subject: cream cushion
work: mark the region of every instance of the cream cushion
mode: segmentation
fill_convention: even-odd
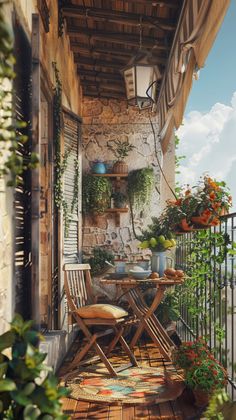
[[[78,314],[81,318],[93,318],[112,319],[117,319],[125,317],[128,315],[128,312],[124,310],[125,309],[113,305],[107,304],[91,304],[93,305],[88,305],[80,308],[76,310]]]

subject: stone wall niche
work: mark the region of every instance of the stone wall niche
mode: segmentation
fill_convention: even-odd
[[[151,202],[150,208],[146,208],[143,214],[138,211],[135,212],[135,218],[134,223],[137,234],[151,222],[151,217],[159,215],[161,211],[160,202],[160,171],[156,155],[156,152],[160,160],[162,155],[160,143],[154,144],[154,138],[149,118],[151,118],[156,134],[158,133],[158,116],[147,110],[140,112],[133,107],[127,108],[127,102],[123,101],[103,99],[91,99],[85,98],[83,104],[83,169],[84,173],[90,171],[90,162],[99,159],[107,161],[114,160],[113,153],[107,149],[107,142],[117,139],[127,140],[136,147],[125,160],[129,167],[129,171],[149,166],[153,168],[156,176],[155,185]],[[113,250],[117,257],[127,258],[130,262],[143,257],[137,247],[138,243],[133,234],[130,211],[120,215],[120,226],[116,226],[114,215],[110,214],[106,214],[94,223],[94,219],[88,216],[84,217],[83,234],[83,250],[85,254],[89,254],[94,246],[105,246]],[[167,170],[174,173],[174,168],[170,164]],[[167,153],[174,154],[173,146]]]

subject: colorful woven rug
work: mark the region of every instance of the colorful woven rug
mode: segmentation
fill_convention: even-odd
[[[112,378],[103,374],[95,372],[81,372],[76,375],[67,384],[71,390],[71,397],[79,400],[86,400],[96,402],[103,402],[127,404],[149,404],[158,403],[170,400],[174,400],[180,396],[184,388],[184,384],[181,377],[173,367],[161,367],[155,368],[143,366],[144,367],[133,367],[120,372],[118,378]]]

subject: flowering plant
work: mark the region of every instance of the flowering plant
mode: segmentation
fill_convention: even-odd
[[[182,369],[187,369],[191,367],[194,361],[204,360],[208,357],[211,357],[211,355],[204,340],[200,338],[192,342],[183,342],[179,348],[175,350],[173,354],[174,362],[177,366],[178,367]]]
[[[213,358],[211,359],[205,359],[207,360],[193,362],[192,367],[187,371],[185,380],[187,385],[194,390],[201,390],[208,393],[211,393],[216,390],[221,389],[226,385],[227,381],[227,373],[223,366]]]
[[[186,190],[182,190],[178,197],[175,201],[168,201],[164,216],[169,220],[169,225],[175,230],[177,226],[178,226],[184,230],[192,230],[193,224],[207,226],[215,226],[219,224],[219,216],[227,212],[232,204],[232,198],[226,185],[225,182],[217,182],[208,176],[204,176],[202,180],[200,181],[198,186],[194,186],[192,189],[188,188]]]

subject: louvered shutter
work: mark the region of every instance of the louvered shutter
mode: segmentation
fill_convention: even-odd
[[[74,115],[68,112],[64,112],[64,116],[63,120],[64,126],[64,151],[70,150],[67,167],[64,176],[64,197],[68,206],[70,221],[68,234],[66,235],[64,230],[64,262],[76,262],[80,261],[81,247],[81,174],[82,170],[81,165],[81,120]],[[79,168],[78,191],[78,207],[74,207],[73,213],[70,212],[74,194],[74,185],[76,173],[75,162],[77,162]]]

